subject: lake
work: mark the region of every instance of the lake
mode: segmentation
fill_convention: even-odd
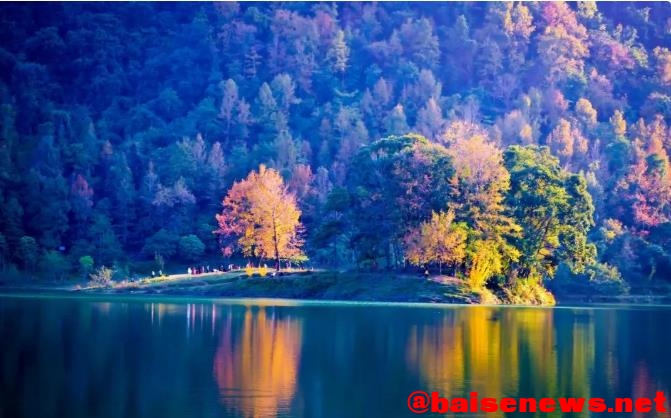
[[[668,395],[671,388],[670,332],[671,308],[659,307],[525,308],[500,307],[316,303],[264,300],[152,300],[148,299],[33,297],[0,297],[0,418],[97,417],[260,417],[401,417],[418,416],[408,411],[407,398],[413,390],[436,391],[447,397],[466,396],[475,390],[483,397],[599,397],[611,400],[617,397],[653,397],[660,389]]]

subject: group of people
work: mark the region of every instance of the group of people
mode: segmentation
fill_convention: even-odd
[[[189,276],[194,275],[198,275],[206,273],[216,273],[229,271],[239,269],[239,267],[229,263],[227,270],[222,264],[218,268],[216,267],[211,268],[209,265],[204,266],[188,267],[187,269],[187,273]]]
[[[189,276],[198,275],[206,273],[215,273],[224,272],[243,269],[242,267],[234,264],[230,264],[226,266],[221,265],[217,267],[211,267],[210,265],[190,267],[187,268],[187,273]],[[152,278],[165,276],[162,270],[158,270],[158,275],[155,271],[151,271]],[[286,267],[290,268],[292,267],[291,262],[287,262]],[[248,263],[247,267],[252,267],[252,263]],[[305,271],[305,267],[301,266],[300,269]],[[267,265],[264,264],[264,267],[267,268]]]
[[[209,265],[205,266],[188,267],[187,270],[188,275],[196,275],[213,272],[217,272],[219,270],[215,269],[217,268],[211,269]]]

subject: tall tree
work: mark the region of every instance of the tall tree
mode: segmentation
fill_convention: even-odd
[[[458,220],[465,222],[472,228],[469,241],[468,274],[473,285],[478,287],[493,275],[501,272],[502,268],[519,259],[520,255],[519,251],[510,241],[519,236],[521,228],[507,212],[504,200],[510,188],[510,175],[504,165],[502,151],[481,133],[470,136],[459,136],[450,143],[447,151],[453,158],[458,185],[452,204],[457,207]]]
[[[442,146],[429,143],[427,139],[415,134],[410,134],[398,137],[390,137],[380,140],[360,149],[352,161],[352,169],[348,172],[347,185],[351,203],[347,215],[355,227],[351,237],[351,244],[361,261],[371,261],[384,257],[389,268],[399,266],[403,257],[403,239],[411,229],[430,217],[432,211],[438,212],[447,208],[450,196],[454,193],[452,180],[454,173],[451,158]]]
[[[583,271],[585,266],[593,262],[596,255],[596,247],[588,242],[587,235],[593,224],[594,207],[584,178],[580,175],[568,173],[560,168],[559,161],[551,155],[548,148],[511,146],[504,154],[504,163],[511,176],[511,187],[506,198],[506,202],[514,218],[522,228],[522,234],[514,240],[515,246],[521,250],[520,260],[514,264],[511,279],[522,278],[536,280],[553,277],[559,262],[566,262],[575,273]]]
[[[339,29],[333,39],[331,47],[328,54],[334,72],[342,76],[346,72],[350,51],[345,40],[345,32]]]
[[[235,116],[234,111],[238,105],[238,87],[234,80],[229,79],[225,81],[222,81],[221,85],[222,95],[222,100],[220,108],[219,117],[223,119],[225,124],[225,133],[227,142],[230,138],[232,124],[235,120]]]
[[[299,219],[301,214],[298,208],[294,194],[289,192],[282,178],[277,171],[261,165],[258,172],[252,171],[247,178],[234,184],[223,201],[223,211],[215,216],[220,227],[215,232],[223,237],[225,241],[222,250],[224,255],[231,255],[234,250],[240,250],[245,257],[255,256],[264,259],[275,259],[275,269],[279,270],[281,260],[294,259],[302,256],[301,247],[303,242],[300,236],[302,227]]]

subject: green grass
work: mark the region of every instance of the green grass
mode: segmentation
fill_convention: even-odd
[[[118,283],[108,287],[83,289],[87,292],[182,295],[226,297],[266,297],[295,299],[402,302],[462,303],[467,304],[480,303],[482,298],[479,293],[470,291],[467,285],[458,281],[439,282],[416,276],[378,273],[316,271],[297,271],[287,272],[275,277],[269,275],[264,277],[256,275],[250,277],[243,271],[193,276],[181,275],[143,279],[139,281]]]

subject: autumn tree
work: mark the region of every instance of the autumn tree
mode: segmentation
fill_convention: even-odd
[[[328,54],[334,72],[343,75],[347,68],[348,58],[350,52],[345,40],[345,34],[342,30],[336,31],[336,33],[329,51]]]
[[[454,188],[452,181],[454,174],[451,158],[442,146],[429,143],[427,139],[419,135],[410,134],[402,136],[393,136],[380,140],[360,149],[353,159],[352,168],[348,174],[347,183],[350,205],[346,214],[353,226],[350,243],[361,261],[369,261],[384,258],[388,267],[399,266],[403,257],[404,237],[414,228],[431,216],[431,212],[445,210]]]
[[[466,135],[457,136],[449,143],[448,152],[453,158],[458,186],[451,205],[458,208],[458,220],[465,222],[472,228],[469,243],[467,274],[473,286],[480,287],[493,275],[501,273],[503,267],[518,260],[520,255],[519,250],[511,244],[511,239],[519,236],[521,228],[507,212],[504,200],[510,188],[510,175],[504,165],[502,150],[485,136],[485,131],[472,128],[470,136]]]
[[[215,232],[223,238],[222,254],[229,256],[236,250],[240,250],[244,256],[275,260],[275,268],[279,270],[281,260],[292,259],[302,257],[301,247],[303,242],[300,236],[302,226],[299,219],[301,214],[294,194],[290,193],[281,176],[276,170],[261,165],[258,172],[253,171],[244,180],[234,183],[223,201],[223,211],[215,216],[219,226]]]
[[[492,240],[476,240],[470,247],[468,252],[469,262],[467,277],[468,282],[473,289],[478,289],[483,287],[492,276],[497,275],[503,272],[506,263],[500,250],[500,245],[496,242]]]
[[[442,264],[454,264],[462,262],[466,253],[466,242],[468,230],[465,224],[455,222],[455,214],[453,209],[446,212],[432,212],[431,219],[422,223],[405,237],[406,249],[406,256],[410,264],[421,265],[438,263],[439,268],[439,274],[442,274]]]
[[[543,34],[539,36],[538,47],[538,52],[547,73],[547,78],[551,85],[565,81],[570,77],[574,77],[582,75],[584,71],[584,58],[589,55],[587,40],[588,34],[586,28],[577,21],[576,16],[567,3],[560,2],[546,3],[542,6],[542,17],[546,24]]]
[[[585,155],[588,150],[588,141],[582,134],[580,130],[575,127],[570,121],[562,118],[557,125],[548,136],[547,142],[554,154],[560,158],[560,160],[565,167],[570,167],[571,163],[576,157]]]
[[[641,136],[636,138],[633,144],[634,152],[634,161],[629,167],[625,182],[620,186],[632,208],[634,221],[640,226],[646,229],[669,221],[671,217],[671,161],[664,144],[669,139],[668,130],[661,115],[647,126],[641,121],[637,134]]]

